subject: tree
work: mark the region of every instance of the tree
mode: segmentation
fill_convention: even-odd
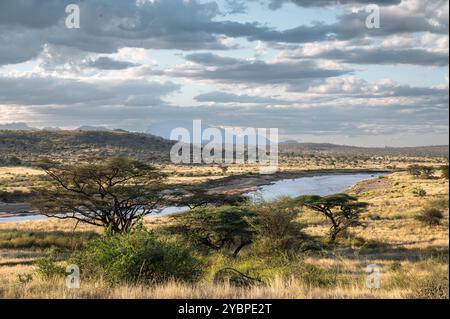
[[[294,203],[304,206],[322,214],[331,222],[330,235],[331,242],[335,242],[338,235],[349,227],[362,225],[359,220],[360,214],[369,204],[362,202],[358,202],[357,198],[346,194],[334,194],[336,195],[325,196],[323,197],[315,195],[301,196],[294,199]]]
[[[112,233],[121,233],[130,231],[138,220],[152,212],[161,204],[162,198],[160,192],[164,176],[157,171],[155,167],[130,159],[119,157],[100,163],[73,165],[62,165],[46,160],[38,164],[51,180],[52,186],[39,190],[40,196],[30,203],[35,208],[43,215],[61,219],[71,219],[97,226],[102,226]]]
[[[410,174],[416,177],[420,177],[425,179],[429,179],[431,178],[433,174],[435,169],[433,167],[420,165],[410,165],[407,170],[409,174]]]
[[[195,243],[205,246],[210,249],[219,250],[230,247],[233,251],[233,256],[237,256],[242,249],[253,242],[254,231],[248,221],[254,214],[243,208],[228,206],[215,208],[212,207],[195,209],[188,212],[171,216],[174,222],[172,226],[169,226],[169,231],[184,236]]]

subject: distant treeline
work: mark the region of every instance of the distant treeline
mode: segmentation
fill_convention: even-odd
[[[164,163],[170,161],[170,150],[175,142],[149,134],[127,132],[122,130],[110,131],[84,131],[80,130],[70,131],[22,131],[0,130],[0,165],[29,165],[38,157],[50,157],[54,159],[73,162],[87,160],[94,157],[101,158],[107,158],[120,155],[134,158],[139,160]],[[434,146],[399,148],[371,148],[314,143],[291,143],[278,145],[281,154],[291,156],[314,154],[338,156],[396,156],[419,157],[441,157],[448,158],[449,152],[449,146]]]
[[[394,147],[376,148],[360,147],[339,145],[323,143],[291,143],[289,144],[281,144],[279,148],[281,153],[289,155],[322,153],[321,154],[345,155],[362,156],[360,155],[369,156],[397,156],[420,157],[443,157],[448,158],[449,154],[449,145],[435,146],[407,147]]]

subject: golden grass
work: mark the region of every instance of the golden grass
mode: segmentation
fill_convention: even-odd
[[[111,287],[100,282],[81,283],[80,289],[67,289],[62,279],[43,280],[38,278],[28,283],[12,283],[2,288],[3,298],[70,299],[89,299],[93,298],[112,299],[218,299],[241,299],[245,298],[256,299],[311,299],[328,298],[337,299],[376,298],[399,298],[406,297],[409,292],[401,288],[394,288],[389,290],[377,289],[369,289],[359,283],[349,286],[338,286],[328,289],[309,287],[294,279],[284,279],[277,277],[264,286],[248,288],[239,288],[224,284],[217,285],[210,283],[202,283],[194,285],[176,282],[170,282],[156,286],[124,285],[117,287]]]
[[[410,298],[418,280],[425,280],[430,276],[448,272],[449,218],[447,209],[442,225],[434,227],[425,226],[414,218],[425,205],[435,200],[448,199],[448,180],[438,179],[417,179],[403,172],[391,174],[385,178],[362,182],[348,190],[370,204],[368,211],[362,217],[367,226],[352,229],[336,249],[318,254],[307,254],[303,261],[339,275],[339,280],[327,286],[309,286],[297,278],[283,277],[275,273],[266,279],[267,285],[247,289],[234,287],[226,284],[214,285],[209,278],[195,285],[173,282],[155,286],[127,285],[111,287],[100,281],[92,282],[82,281],[81,289],[69,289],[65,288],[63,279],[40,279],[34,272],[33,261],[40,257],[48,255],[48,251],[36,249],[0,249],[0,298],[179,298],[183,299],[220,298],[399,298]],[[27,231],[54,231],[73,232],[76,222],[68,220],[44,220],[38,221],[0,223],[0,232],[5,232],[13,229]],[[300,220],[312,222],[305,230],[309,235],[325,237],[329,226],[320,218],[306,213]],[[365,285],[365,267],[370,264],[376,264],[381,267],[381,289],[368,289]],[[157,227],[167,222],[167,218],[147,218],[144,224],[148,227]],[[86,225],[79,224],[75,230],[85,232],[94,230],[99,233],[103,230]],[[419,198],[412,192],[416,188],[423,188],[428,195]],[[32,274],[34,278],[29,282],[20,282],[19,275]]]

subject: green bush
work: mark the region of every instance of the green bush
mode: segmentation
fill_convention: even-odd
[[[71,258],[70,263],[79,265],[82,276],[88,278],[103,279],[111,284],[124,283],[142,283],[151,284],[165,282],[172,279],[180,281],[193,282],[200,278],[203,268],[203,263],[191,253],[188,248],[179,244],[165,241],[158,239],[155,235],[140,229],[134,232],[112,236],[105,236],[93,241],[82,251],[77,253]]]
[[[61,266],[57,265],[55,259],[51,257],[46,257],[48,258],[42,258],[38,259],[35,263],[36,267],[36,273],[41,277],[45,279],[47,279],[57,277],[61,277],[65,275],[65,268]]]
[[[280,249],[285,250],[302,247],[302,242],[305,237],[302,231],[303,225],[296,221],[299,213],[298,209],[290,207],[288,201],[281,199],[273,202],[257,204],[251,207],[254,216],[251,220],[252,225],[256,231],[257,235],[257,242],[255,248],[267,251],[271,251]]]

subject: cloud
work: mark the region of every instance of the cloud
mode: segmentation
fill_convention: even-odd
[[[307,25],[303,25],[290,29],[281,31],[277,30],[268,30],[247,36],[251,40],[257,40],[274,42],[297,43],[305,43],[317,41],[346,40],[383,37],[398,34],[406,34],[422,32],[426,32],[445,35],[448,34],[448,16],[443,15],[434,20],[436,14],[427,10],[423,12],[414,12],[406,7],[380,7],[381,27],[372,29],[366,28],[366,21],[368,14],[365,10],[357,10],[353,12],[346,11],[344,14],[340,15],[335,23],[328,24],[324,23],[317,23],[311,26]],[[448,7],[448,3],[442,3],[443,8]]]
[[[0,104],[9,105],[58,105],[63,106],[78,105],[88,105],[91,107],[99,107],[107,105],[119,105],[142,106],[163,104],[162,98],[178,90],[180,85],[170,82],[166,82],[162,83],[137,80],[118,81],[110,80],[83,81],[74,79],[62,79],[51,77],[27,77],[29,78],[0,77]]]
[[[168,72],[167,75],[202,79],[222,82],[241,83],[278,84],[289,83],[287,82],[309,79],[307,80],[340,76],[351,72],[351,70],[335,67],[323,67],[314,61],[308,60],[293,62],[278,62],[270,63],[259,60],[250,61],[241,59],[227,58],[209,53],[195,54],[187,55],[186,59],[201,66],[202,67],[192,70],[180,69]]]
[[[199,102],[209,102],[220,103],[249,104],[253,104],[286,105],[291,104],[291,102],[279,99],[268,97],[250,95],[242,94],[238,94],[216,91],[198,95],[194,99]]]
[[[292,3],[302,7],[317,7],[334,6],[337,4],[347,5],[350,4],[358,4],[362,5],[375,4],[382,6],[389,5],[398,5],[402,0],[271,0],[269,7],[272,9],[279,9],[283,4],[288,3]]]
[[[112,59],[108,57],[101,57],[94,60],[90,60],[90,61],[86,63],[87,66],[103,70],[121,70],[129,68],[138,66],[138,64],[125,61],[120,61]]]
[[[353,64],[375,64],[379,65],[392,64],[404,64],[430,66],[444,66],[448,65],[448,51],[432,51],[427,49],[417,48],[408,48],[402,49],[377,47],[347,48],[329,48],[310,54],[301,50],[292,56],[299,58],[313,58],[328,59]]]
[[[37,56],[45,44],[69,47],[88,52],[108,54],[115,53],[121,48],[129,47],[153,49],[202,50],[225,50],[233,48],[223,38],[245,38],[251,41],[258,41],[296,43],[305,43],[318,41],[359,39],[381,37],[389,35],[424,32],[448,35],[448,15],[442,8],[448,8],[448,3],[436,0],[427,0],[434,5],[432,11],[410,1],[403,5],[381,7],[382,27],[378,29],[367,29],[365,23],[368,14],[363,10],[345,13],[339,16],[337,22],[328,24],[303,25],[287,30],[279,30],[257,22],[241,22],[217,19],[223,15],[216,2],[209,2],[174,0],[131,1],[81,0],[76,3],[80,6],[81,22],[81,29],[67,29],[64,24],[66,16],[65,7],[70,1],[66,0],[56,1],[21,0],[17,1],[8,0],[0,2],[0,37],[3,43],[12,43],[12,47],[0,49],[0,65],[24,62]],[[313,1],[297,1],[300,5],[311,6]],[[376,1],[380,4],[394,4],[398,1]],[[331,3],[331,1],[314,1],[315,5]],[[238,8],[240,2],[231,0],[231,5]],[[361,0],[354,3],[366,3]]]

